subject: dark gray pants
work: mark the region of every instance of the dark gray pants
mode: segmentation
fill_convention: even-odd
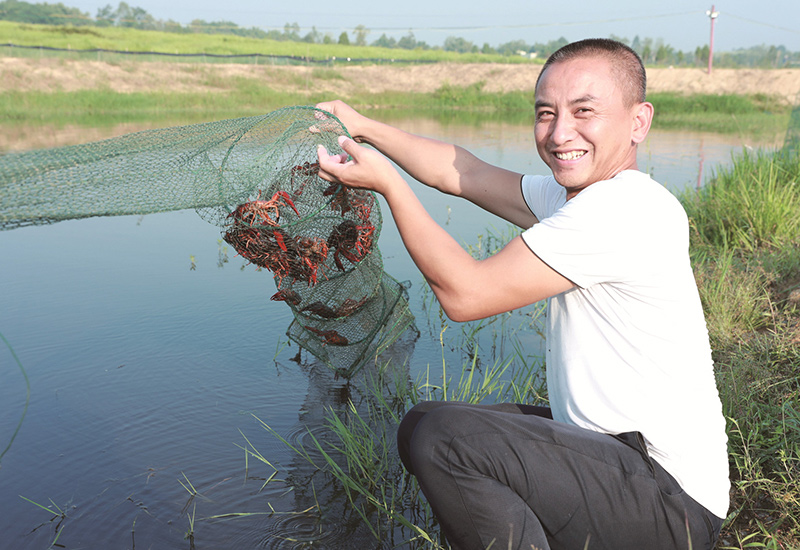
[[[447,402],[422,402],[408,411],[398,430],[398,451],[407,470],[415,475],[452,548],[460,550],[510,549],[619,550],[664,550],[687,549],[698,550],[713,549],[722,521],[684,493],[672,476],[647,456],[638,432],[610,436],[553,421],[547,408],[513,404],[481,405]]]

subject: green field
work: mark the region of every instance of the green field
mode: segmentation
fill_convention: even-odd
[[[218,34],[184,34],[115,27],[81,27],[22,24],[0,20],[0,34],[2,42],[23,46],[43,46],[75,50],[102,49],[136,52],[158,52],[170,54],[187,54],[246,55],[256,53],[266,55],[299,57],[317,60],[344,59],[375,59],[405,61],[492,62],[498,63],[535,62],[519,56],[511,57],[493,54],[467,53],[463,54],[439,49],[406,49],[333,44],[323,44],[251,38]]]

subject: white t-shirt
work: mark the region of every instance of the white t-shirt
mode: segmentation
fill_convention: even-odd
[[[704,316],[689,259],[689,229],[685,210],[671,193],[642,172],[628,170],[611,179],[592,184],[567,202],[565,190],[552,176],[525,176],[522,180],[523,197],[540,222],[521,234],[525,242],[542,261],[578,286],[548,300],[546,370],[550,402],[555,420],[606,433],[642,432],[650,455],[672,474],[689,495],[721,519],[726,516],[729,504],[727,441]]]

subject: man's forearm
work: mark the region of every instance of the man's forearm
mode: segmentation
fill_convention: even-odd
[[[462,195],[462,179],[468,178],[470,169],[479,161],[471,154],[462,148],[442,141],[413,134],[372,119],[366,119],[364,125],[359,128],[358,140],[370,144],[391,159],[407,173],[420,182],[446,193],[458,196]]]

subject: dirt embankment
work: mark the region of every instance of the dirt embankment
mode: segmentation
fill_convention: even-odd
[[[97,88],[124,92],[163,91],[186,92],[198,91],[219,92],[231,87],[239,78],[253,79],[277,90],[299,93],[323,92],[344,96],[359,92],[407,91],[432,92],[445,83],[462,87],[482,81],[486,91],[532,90],[540,69],[539,65],[465,64],[444,63],[406,66],[338,66],[333,69],[319,69],[314,67],[231,64],[187,64],[156,62],[136,62],[108,63],[100,61],[75,61],[55,59],[28,59],[7,57],[0,59],[0,91],[68,91]],[[800,98],[800,69],[761,70],[755,69],[714,69],[710,75],[703,68],[656,68],[648,70],[648,89],[652,92],[670,91],[713,94],[765,94],[778,97],[794,105]]]

